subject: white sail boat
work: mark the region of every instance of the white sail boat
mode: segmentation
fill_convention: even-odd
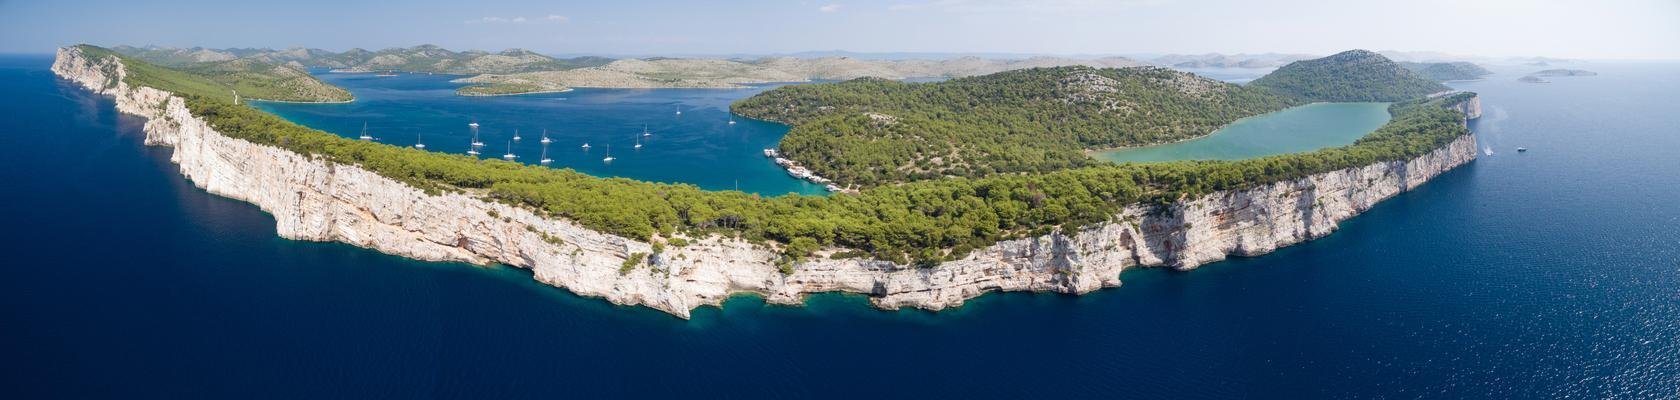
[[[520,137],[518,129],[515,129],[514,136],[513,134],[512,140],[515,141],[519,141],[523,138]]]
[[[651,132],[649,131],[647,126],[644,123],[644,131],[641,136],[646,137],[647,137],[651,136]]]
[[[636,137],[635,136],[635,140],[634,149],[638,149],[638,150],[644,146],[640,143],[640,136]]]
[[[420,134],[417,134],[417,141],[415,145],[413,147],[417,149],[422,149],[422,150],[426,148],[426,145],[421,141],[422,137]]]
[[[368,134],[367,130],[368,126],[366,122],[364,122],[364,126],[359,137],[360,140],[369,141],[374,138]]]
[[[472,134],[472,146],[477,147],[481,147],[485,146],[485,143],[481,142],[479,138],[479,124],[475,121],[468,124]]]
[[[547,148],[549,147],[545,144],[542,148],[540,163],[545,165],[550,163],[554,161],[547,156]]]
[[[507,160],[513,160],[519,157],[513,153],[512,154],[511,145],[512,141],[510,140],[508,143],[507,151],[509,151],[501,157]]]
[[[580,147],[585,150],[588,150],[591,146],[590,144],[586,143],[585,143],[580,146]]]
[[[603,159],[603,162],[607,162],[609,163],[614,160],[616,159],[610,155],[610,144],[606,146],[606,152],[605,150],[606,155]]]
[[[682,110],[681,112],[680,108],[679,106],[676,110],[675,115],[682,115]]]
[[[546,132],[546,129],[544,129],[543,132],[540,142],[544,144],[548,144],[552,142],[552,141],[548,136]]]
[[[733,125],[737,123],[733,117],[733,115],[731,112],[730,117],[730,118],[728,122],[729,125]]]
[[[480,153],[481,152],[477,151],[478,146],[474,145],[470,145],[469,150],[465,153],[467,154],[475,157],[479,155]]]

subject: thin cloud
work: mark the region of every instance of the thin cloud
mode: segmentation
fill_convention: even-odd
[[[818,8],[818,11],[825,13],[833,13],[839,11],[843,6],[839,4],[828,4],[822,6]]]
[[[506,17],[494,16],[487,16],[464,21],[465,24],[522,24],[535,22],[542,23],[564,23],[569,22],[569,18],[565,16],[556,14],[551,14],[540,18],[534,19],[521,16]]]

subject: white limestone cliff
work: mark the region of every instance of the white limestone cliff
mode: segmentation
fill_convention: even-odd
[[[353,165],[339,164],[223,135],[188,111],[182,99],[150,87],[131,87],[121,80],[126,72],[116,59],[92,59],[74,47],[60,48],[53,72],[92,91],[114,96],[117,110],[149,119],[144,128],[147,144],[173,147],[171,159],[190,181],[211,193],[249,202],[274,215],[279,236],[297,240],[336,241],[419,260],[503,264],[530,269],[540,282],[625,305],[643,305],[686,318],[694,307],[721,304],[731,293],[758,293],[774,304],[797,304],[809,293],[837,291],[867,294],[876,307],[942,309],[991,291],[1045,291],[1076,294],[1119,285],[1121,270],[1144,265],[1187,269],[1235,255],[1253,256],[1332,233],[1341,221],[1477,157],[1475,137],[1468,134],[1433,152],[1405,162],[1385,162],[1242,190],[1219,192],[1173,204],[1165,213],[1136,206],[1127,208],[1111,222],[1075,231],[1001,242],[939,266],[920,268],[870,260],[813,258],[785,276],[775,265],[775,251],[740,240],[712,236],[653,256],[650,265],[620,274],[620,264],[634,253],[653,253],[649,243],[590,230],[569,221],[545,218],[524,209],[461,194],[432,195]]]

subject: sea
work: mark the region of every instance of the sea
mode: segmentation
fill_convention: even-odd
[[[1260,256],[1213,263],[1191,271],[1140,268],[1121,274],[1125,285],[1080,296],[1023,293],[987,294],[949,311],[879,311],[857,295],[817,295],[800,307],[767,305],[757,297],[738,297],[682,320],[647,308],[618,306],[537,283],[523,269],[412,261],[342,244],[292,241],[275,237],[273,217],[250,204],[206,194],[177,173],[168,148],[144,147],[140,120],[115,113],[111,102],[52,76],[48,55],[0,55],[0,251],[0,398],[1130,398],[1662,398],[1680,395],[1680,91],[1680,63],[1586,63],[1569,66],[1601,73],[1531,85],[1515,79],[1539,67],[1498,67],[1496,76],[1450,86],[1481,93],[1486,116],[1470,125],[1491,154],[1376,206],[1328,237]],[[547,129],[573,151],[580,140],[612,141],[614,154],[647,124],[655,133],[643,156],[606,168],[581,157],[565,164],[593,174],[680,181],[721,189],[740,175],[743,189],[767,193],[799,191],[787,182],[772,184],[752,157],[784,128],[743,120],[750,132],[731,137],[723,105],[752,91],[581,91],[559,94],[458,101],[483,109],[348,109],[360,118],[319,115],[307,107],[264,105],[288,118],[355,135],[364,121],[379,138],[402,145],[410,133],[442,150],[465,151],[465,124],[476,117],[494,136],[518,126],[526,141]],[[500,104],[548,103],[558,115],[530,116],[495,111]],[[616,96],[649,116],[618,116]],[[381,96],[351,86],[370,105]],[[714,147],[717,154],[666,147]]]

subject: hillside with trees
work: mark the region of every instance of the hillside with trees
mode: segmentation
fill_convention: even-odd
[[[1409,70],[1379,54],[1364,50],[1350,50],[1323,58],[1298,61],[1286,65],[1252,82],[1247,86],[1270,90],[1280,95],[1308,102],[1393,102],[1423,97],[1431,94],[1451,90],[1445,86]]]
[[[1477,64],[1468,62],[1397,62],[1403,67],[1431,80],[1438,81],[1469,80],[1479,79],[1493,73]]]
[[[735,113],[794,125],[779,145],[786,156],[839,183],[864,187],[944,177],[984,177],[998,174],[1052,171],[1100,164],[1083,153],[1088,149],[1154,144],[1202,136],[1240,118],[1282,109],[1296,103],[1266,91],[1251,89],[1165,68],[1147,67],[1113,69],[1077,66],[1027,69],[933,83],[913,83],[867,78],[829,84],[784,86],[738,102],[731,107]]]

